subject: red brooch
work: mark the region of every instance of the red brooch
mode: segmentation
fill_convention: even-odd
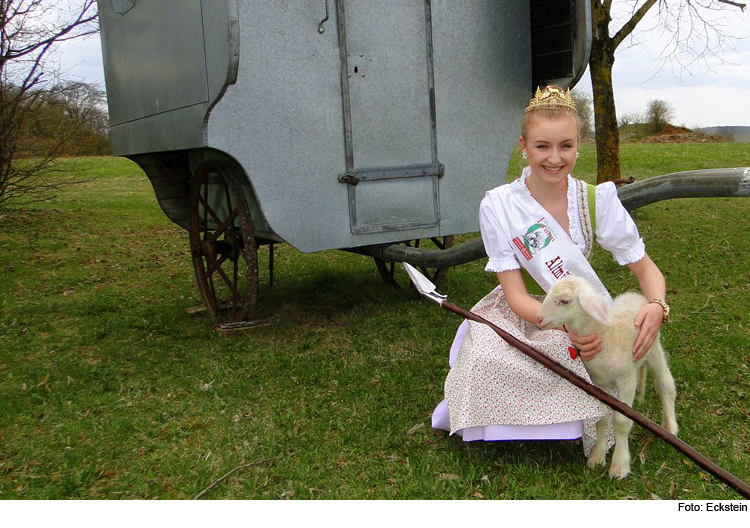
[[[567,348],[570,355],[570,358],[574,360],[578,357],[578,351],[575,347],[571,346]]]

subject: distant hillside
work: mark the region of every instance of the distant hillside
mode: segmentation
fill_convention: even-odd
[[[621,141],[626,142],[661,143],[696,143],[719,142],[734,141],[730,137],[718,134],[707,133],[700,129],[692,130],[685,127],[666,124],[661,132],[654,134],[650,134],[649,125],[641,123],[636,123],[619,127]]]
[[[750,142],[750,126],[720,126],[718,127],[709,127],[696,129],[708,135],[719,135],[728,137],[737,142]]]

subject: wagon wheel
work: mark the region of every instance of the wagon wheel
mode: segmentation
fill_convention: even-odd
[[[192,258],[197,282],[205,308],[218,320],[247,321],[254,312],[258,283],[258,259],[256,241],[248,206],[242,189],[227,166],[216,162],[206,162],[199,167],[191,181],[189,235]]]
[[[378,258],[374,258],[376,266],[381,276],[386,283],[397,287],[398,285],[395,280],[396,261],[386,261]],[[430,268],[420,267],[421,272],[432,281],[437,286],[444,280],[448,273],[449,267],[439,268]],[[454,236],[450,235],[441,238],[437,237],[433,237],[430,239],[438,249],[444,250],[452,247],[454,242]],[[419,248],[421,243],[421,238],[416,240],[403,242],[404,244],[413,247]]]

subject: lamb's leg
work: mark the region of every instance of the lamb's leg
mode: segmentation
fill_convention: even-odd
[[[639,403],[643,402],[645,394],[645,390],[647,375],[647,371],[646,364],[643,364],[639,370],[638,375],[638,379],[637,400]]]
[[[615,447],[609,472],[609,476],[613,478],[624,479],[630,472],[630,458],[628,440],[629,433],[632,426],[632,421],[618,412],[613,412],[613,425],[615,436]],[[631,375],[624,379],[619,380],[618,385],[618,396],[621,401],[629,406],[632,406],[634,399],[637,386],[636,372],[634,370]]]
[[[587,460],[587,466],[591,468],[604,464],[606,459],[607,444],[606,431],[607,424],[609,413],[609,408],[603,404],[601,404],[604,415],[596,424],[596,444],[592,449]]]
[[[655,386],[662,402],[662,426],[669,432],[676,435],[678,432],[678,425],[676,420],[675,411],[676,388],[673,378],[667,364],[665,352],[661,346],[660,342],[656,341],[647,358],[649,370],[653,373]]]

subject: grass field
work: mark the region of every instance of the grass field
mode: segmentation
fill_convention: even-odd
[[[466,443],[430,428],[430,413],[442,397],[448,350],[459,319],[419,298],[410,288],[393,289],[383,284],[371,259],[338,251],[304,255],[286,245],[276,248],[276,286],[268,288],[267,248],[261,249],[260,315],[277,315],[280,322],[233,339],[220,338],[208,317],[188,317],[184,310],[199,303],[185,232],[169,222],[158,207],[148,180],[132,162],[111,157],[65,161],[88,181],[35,208],[0,212],[0,498],[191,498],[234,467],[265,460],[232,475],[207,494],[207,498],[429,498],[606,499],[629,498],[730,499],[739,497],[671,448],[635,425],[631,438],[633,474],[624,481],[611,481],[604,470],[588,470],[579,444],[554,442]],[[673,322],[664,328],[664,342],[678,387],[677,413],[683,439],[742,480],[750,481],[750,317],[747,300],[750,295],[750,199],[705,199],[664,202],[644,207],[633,214],[651,255],[666,275]],[[688,169],[750,165],[750,144],[623,145],[623,174],[641,178]],[[452,269],[442,289],[456,304],[469,308],[495,285],[478,261]],[[613,293],[637,287],[633,278],[600,249],[594,264]],[[584,145],[576,176],[593,181],[595,165],[593,146]],[[640,411],[659,420],[658,400],[652,389]],[[522,160],[515,155],[510,173],[517,174]]]

